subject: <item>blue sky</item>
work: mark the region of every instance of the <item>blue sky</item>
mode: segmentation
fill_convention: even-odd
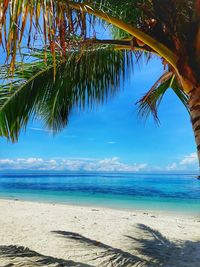
[[[57,170],[116,171],[184,171],[189,170],[196,171],[198,167],[194,139],[189,117],[188,113],[171,90],[167,92],[160,107],[159,116],[161,124],[158,128],[151,118],[145,123],[142,119],[138,117],[137,110],[135,103],[152,85],[163,71],[163,67],[159,59],[153,59],[148,65],[144,64],[139,70],[136,66],[132,76],[125,84],[116,97],[112,98],[107,103],[97,106],[93,111],[87,110],[79,113],[75,112],[72,115],[68,127],[63,131],[55,136],[45,129],[40,121],[34,121],[29,124],[26,131],[21,134],[18,143],[14,144],[9,143],[3,138],[0,139],[1,150],[0,153],[0,169],[24,169]]]
[[[159,116],[161,123],[159,128],[151,118],[145,123],[142,119],[138,117],[137,110],[135,103],[155,82],[163,72],[163,66],[160,59],[154,58],[146,66],[145,62],[140,68],[136,65],[134,71],[130,79],[126,81],[124,86],[117,95],[106,103],[98,106],[93,110],[86,110],[83,112],[74,112],[71,117],[68,127],[63,131],[54,137],[48,130],[44,128],[41,121],[34,121],[29,124],[25,132],[21,133],[18,143],[14,144],[8,143],[6,139],[0,138],[0,170],[14,169],[47,170],[65,170],[106,171],[139,171],[143,172],[166,171],[197,171],[198,167],[195,143],[189,116],[186,110],[179,100],[171,90],[168,91],[162,101],[159,111]],[[97,37],[103,39],[110,38],[109,28],[96,28]]]

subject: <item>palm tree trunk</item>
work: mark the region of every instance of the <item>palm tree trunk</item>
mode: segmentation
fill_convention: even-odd
[[[162,57],[168,62],[169,62],[172,67],[178,72],[177,65],[178,58],[176,54],[167,47],[150,36],[139,29],[132,26],[119,19],[91,6],[87,2],[86,4],[82,3],[78,3],[69,1],[69,6],[73,9],[77,10],[81,10],[81,12],[84,12],[95,16],[117,27],[118,28],[123,30],[144,43],[144,44],[148,46],[152,49]]]
[[[191,121],[195,137],[196,144],[198,157],[199,163],[199,167],[200,165],[200,86],[198,86],[194,88],[189,92],[189,102],[188,102],[190,110]]]

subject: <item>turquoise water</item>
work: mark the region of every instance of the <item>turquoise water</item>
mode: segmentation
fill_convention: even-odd
[[[0,198],[6,198],[47,202],[53,202],[73,204],[97,206],[103,206],[124,209],[161,210],[185,213],[194,213],[200,215],[200,180],[197,180],[194,175],[174,174],[135,174],[91,173],[70,173],[66,174],[60,173],[36,173],[32,174],[22,173],[24,174],[17,173],[13,174],[0,174]]]

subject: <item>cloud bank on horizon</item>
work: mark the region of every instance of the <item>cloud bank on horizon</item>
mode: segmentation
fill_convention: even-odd
[[[111,171],[113,172],[118,171],[137,172],[143,170],[147,167],[147,164],[136,164],[138,163],[128,164],[122,163],[118,157],[111,157],[113,158],[97,159],[80,158],[74,159],[54,159],[32,158],[28,158],[6,159],[0,159],[0,170],[10,170],[8,169],[15,170],[58,170],[62,171],[66,170],[71,171]]]
[[[82,158],[65,159],[61,158],[48,159],[38,158],[17,158],[13,159],[3,158],[0,159],[0,170],[30,170],[53,171],[87,171],[124,172],[129,172],[152,171],[185,171],[189,170],[196,171],[198,170],[198,161],[197,154],[194,152],[184,157],[178,162],[174,162],[167,166],[163,167],[156,167],[150,166],[146,163],[136,163],[128,164],[121,162],[119,157],[106,158],[102,159]]]
[[[199,169],[198,164],[198,160],[197,153],[194,152],[187,155],[182,159],[178,162],[174,162],[166,167],[166,170],[171,171],[179,171],[183,170],[183,171],[188,169],[197,170]]]

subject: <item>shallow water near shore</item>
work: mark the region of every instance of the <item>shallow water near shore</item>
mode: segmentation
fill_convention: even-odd
[[[183,174],[152,174],[98,173],[11,173],[0,174],[0,198],[4,198],[24,200],[73,204],[77,205],[100,206],[123,209],[155,210],[200,215],[200,181],[195,178],[195,175]]]

